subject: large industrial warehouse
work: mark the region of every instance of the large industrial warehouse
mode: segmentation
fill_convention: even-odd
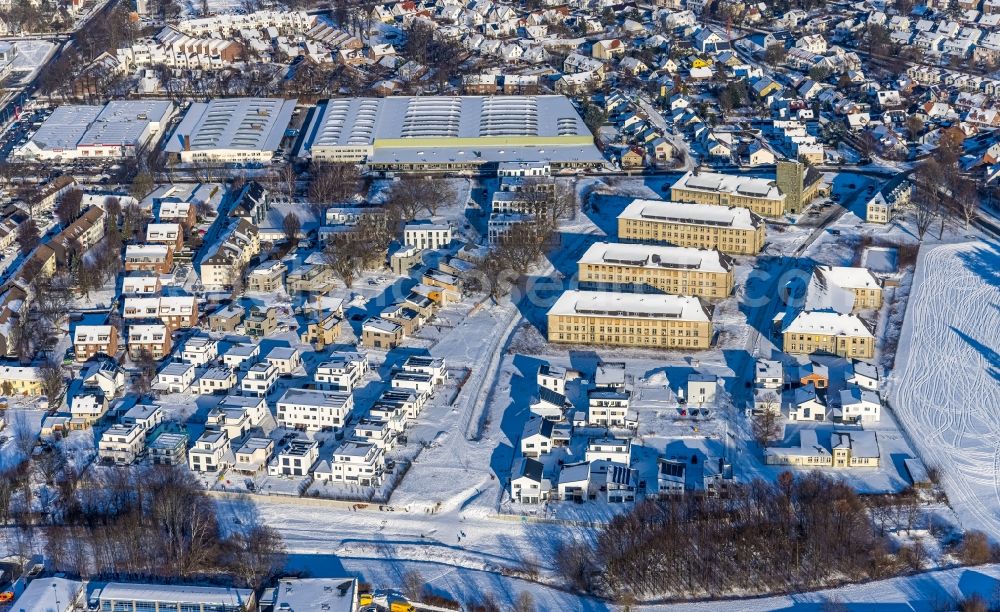
[[[291,120],[297,101],[274,98],[226,98],[212,100],[207,103],[192,103],[168,141],[165,150],[184,163],[200,162],[213,163],[262,163],[270,161],[279,147]]]
[[[378,171],[493,171],[499,163],[517,161],[545,162],[557,169],[600,167],[604,159],[594,144],[592,135],[566,96],[546,96],[495,96],[354,98],[332,99],[317,108],[298,153],[300,157],[320,161],[366,162],[370,169]]]
[[[14,152],[14,160],[63,161],[116,158],[136,156],[136,152],[155,143],[167,122],[174,113],[174,104],[168,101],[146,100],[110,101],[106,106],[68,105],[59,107],[48,117],[31,139],[22,147]]]

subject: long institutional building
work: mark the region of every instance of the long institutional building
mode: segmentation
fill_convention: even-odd
[[[649,293],[660,292],[669,294],[695,296],[708,299],[721,299],[729,296],[733,290],[734,280],[733,260],[728,256],[714,249],[708,249],[627,243],[602,243],[593,244],[578,262],[578,280],[581,288]]]
[[[140,151],[148,147],[155,146],[167,123],[174,114],[175,108],[172,102],[153,100],[123,100],[109,102],[105,105],[67,105],[56,108],[26,144],[13,152],[13,159],[28,161],[66,161],[134,157]]]
[[[634,199],[618,217],[618,236],[622,241],[643,242],[655,242],[702,249],[716,249],[728,254],[745,255],[757,255],[763,247],[765,240],[765,225],[761,217],[747,208],[718,206],[718,205],[669,202],[660,200]]]
[[[331,99],[317,108],[297,155],[314,161],[366,163],[371,170],[412,172],[427,171],[455,172],[460,171],[493,172],[499,164],[507,162],[537,162],[549,164],[554,170],[601,167],[604,160],[583,120],[566,97],[555,95],[538,96],[463,96],[356,98]]]
[[[570,290],[563,293],[547,313],[548,341],[556,343],[587,344],[657,348],[708,349],[712,339],[712,326],[710,314],[704,304],[697,297],[654,294],[633,294],[590,291]]]
[[[776,179],[771,179],[751,176],[689,171],[671,186],[671,200],[681,202],[747,208],[758,215],[766,217],[779,217],[787,213],[799,213],[812,199],[825,190],[821,174],[813,168],[799,162],[782,161],[777,163]]]

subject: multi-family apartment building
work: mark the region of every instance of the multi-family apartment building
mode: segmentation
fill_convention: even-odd
[[[147,449],[150,460],[153,465],[159,465],[174,466],[183,465],[186,461],[188,437],[186,433],[162,432],[149,444]]]
[[[874,335],[865,322],[855,315],[832,312],[804,311],[800,313],[787,323],[782,330],[783,348],[787,353],[798,354],[827,353],[847,358],[870,359],[874,357],[875,341]]]
[[[263,397],[246,396],[228,396],[214,408],[210,410],[206,420],[206,428],[224,432],[229,440],[239,440],[254,428],[262,426],[269,416],[268,406]]]
[[[618,236],[623,241],[667,243],[678,246],[718,250],[728,254],[756,255],[762,249],[765,241],[765,225],[762,218],[748,209],[702,204],[690,204],[642,199],[632,201],[618,217]]]
[[[346,441],[333,452],[332,460],[328,463],[324,462],[315,470],[314,474],[317,479],[331,482],[351,484],[362,486],[379,486],[383,479],[385,468],[384,451],[378,446],[374,444],[354,441]]]
[[[172,341],[171,333],[165,325],[159,324],[132,324],[128,328],[127,350],[131,359],[137,360],[144,354],[148,354],[154,359],[162,359],[171,353]]]
[[[563,293],[547,313],[549,342],[661,348],[708,349],[712,338],[711,316],[699,298],[656,294],[622,294],[571,290]]]
[[[316,440],[292,439],[284,449],[279,451],[268,465],[268,474],[274,476],[307,476],[319,458],[319,444]]]
[[[126,272],[144,271],[159,274],[169,274],[173,268],[173,250],[165,245],[127,245],[125,249],[124,268]]]
[[[336,430],[342,428],[353,408],[353,396],[349,393],[292,388],[287,390],[276,403],[276,419],[279,425],[284,427],[305,429],[313,431],[326,430]]]
[[[318,365],[313,378],[320,389],[334,391],[351,392],[360,382],[369,371],[369,362],[366,354],[360,353],[342,353],[332,355],[330,359]]]
[[[172,222],[157,222],[151,223],[147,226],[145,242],[148,244],[164,244],[172,248],[177,251],[183,248],[184,240],[184,234],[182,226],[178,223]]]
[[[245,219],[240,219],[232,223],[216,243],[209,248],[199,267],[199,272],[202,284],[210,290],[231,288],[236,279],[235,275],[259,253],[260,247],[257,228]]]
[[[264,397],[269,394],[280,375],[277,368],[268,362],[260,362],[252,365],[248,368],[240,384],[240,389],[244,394],[251,395],[258,397]]]
[[[196,326],[198,321],[198,301],[196,296],[156,296],[152,297],[125,297],[123,307],[123,319],[128,322],[148,320],[159,320],[172,332],[181,328],[190,328]]]
[[[189,468],[193,471],[215,473],[233,466],[234,458],[231,449],[231,443],[225,432],[216,430],[205,430],[197,440],[194,445],[188,452],[188,460]]]
[[[263,263],[256,267],[248,274],[247,281],[247,290],[252,292],[273,293],[284,290],[284,276],[287,271],[287,266],[282,262],[278,260],[272,260]]]
[[[235,371],[231,368],[223,366],[216,366],[208,369],[198,380],[198,393],[202,395],[209,395],[228,391],[236,386],[237,380]]]
[[[129,465],[135,462],[138,457],[144,450],[146,433],[140,426],[136,425],[115,424],[103,433],[98,443],[98,456],[103,461],[120,465]]]
[[[764,452],[765,463],[769,465],[786,465],[798,467],[830,467],[837,468],[876,467],[880,466],[880,454],[876,431],[832,431],[829,440],[820,441],[817,430],[803,428],[799,434],[799,445],[784,447],[767,447]]]
[[[113,357],[117,354],[119,346],[118,328],[110,325],[77,325],[74,331],[73,344],[76,361],[83,362],[98,354],[103,354]]]
[[[720,299],[730,296],[734,283],[733,259],[717,250],[632,243],[601,243],[593,244],[578,262],[578,279],[580,288],[634,292],[660,292],[677,295],[688,295],[711,299]]]
[[[404,228],[404,245],[420,249],[439,249],[448,246],[452,240],[452,227],[447,224],[421,223],[409,223]]]

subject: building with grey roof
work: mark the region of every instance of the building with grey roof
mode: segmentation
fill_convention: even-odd
[[[69,105],[58,107],[44,122],[28,143],[14,152],[13,159],[47,161],[61,161],[134,157],[141,151],[155,143],[175,109],[173,102],[157,100],[116,100],[103,106],[79,105]]]
[[[212,100],[206,103],[193,102],[166,144],[165,150],[184,163],[200,162],[217,163],[256,163],[269,162],[279,147],[292,117],[297,101],[273,98],[225,98]]]
[[[319,161],[366,162],[371,169],[382,171],[470,171],[495,172],[500,164],[525,161],[550,164],[554,169],[602,166],[604,159],[594,145],[592,135],[566,96],[545,96],[445,96],[332,99],[320,105],[297,155]]]

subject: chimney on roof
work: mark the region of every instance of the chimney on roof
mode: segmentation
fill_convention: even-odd
[[[190,151],[191,149],[190,134],[186,134],[182,136],[183,142],[183,147],[185,151]]]

